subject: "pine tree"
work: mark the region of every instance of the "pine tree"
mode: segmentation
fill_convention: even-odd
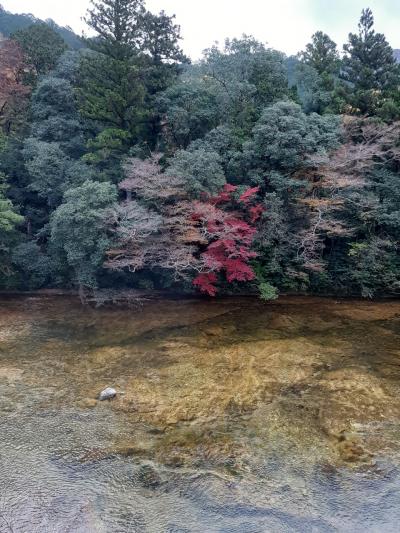
[[[178,73],[177,65],[185,59],[178,46],[179,34],[179,27],[173,23],[173,17],[169,17],[163,12],[157,16],[146,11],[143,0],[92,0],[92,6],[89,10],[85,21],[98,34],[95,38],[87,39],[87,45],[93,51],[82,61],[81,78],[81,113],[88,121],[93,136],[88,145],[90,152],[86,158],[101,170],[106,170],[114,182],[121,177],[119,162],[121,158],[133,145],[142,141],[147,142],[154,146],[158,133],[153,98],[156,93],[167,88],[175,79]]]
[[[143,38],[142,34],[143,20],[145,13],[144,0],[92,0],[92,6],[88,11],[85,20],[86,24],[96,32],[98,36],[94,39],[88,39],[87,43],[90,48],[111,57],[116,60],[129,60]]]
[[[400,69],[395,60],[393,51],[383,34],[375,32],[373,28],[374,22],[372,11],[368,8],[363,10],[358,27],[358,34],[349,33],[349,42],[344,45],[345,56],[343,60],[342,77],[353,86],[349,101],[361,114],[373,114],[384,102],[385,97],[400,84]]]
[[[87,39],[87,45],[93,51],[82,60],[80,96],[81,104],[81,114],[87,119],[92,135],[88,145],[89,153],[86,159],[102,170],[108,170],[114,179],[118,181],[120,169],[118,163],[121,155],[140,138],[140,132],[144,117],[144,101],[145,89],[137,64],[138,46],[141,40],[141,23],[145,12],[142,0],[93,0],[85,21],[98,34],[95,38]]]
[[[320,31],[319,31],[312,35],[312,41],[306,45],[306,50],[300,54],[301,59],[307,64],[314,68],[320,75],[326,73],[330,74],[337,73],[340,63],[336,43],[330,39],[328,35]]]

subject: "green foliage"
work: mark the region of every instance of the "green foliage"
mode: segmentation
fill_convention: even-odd
[[[364,9],[357,33],[351,33],[341,60],[335,43],[325,33],[316,31],[302,53],[289,58],[246,35],[206,50],[201,60],[191,65],[180,48],[180,30],[172,16],[148,12],[143,0],[92,0],[86,20],[94,35],[81,41],[67,29],[24,15],[14,17],[0,8],[0,32],[15,35],[31,64],[28,68],[15,43],[2,54],[8,62],[0,72],[0,97],[11,99],[18,113],[18,127],[5,128],[0,137],[0,173],[8,178],[0,187],[0,286],[29,289],[51,286],[141,286],[149,289],[163,287],[191,290],[198,260],[211,261],[207,275],[198,282],[209,291],[222,259],[267,301],[284,292],[306,292],[370,297],[400,294],[400,160],[399,149],[400,123],[400,73],[384,35],[374,32],[372,12]],[[208,255],[203,251],[210,232],[218,233],[223,227],[225,236],[217,246],[211,242]],[[238,234],[245,246],[232,248],[232,234]],[[252,280],[237,260],[241,258],[257,279]],[[250,241],[242,220],[243,214],[252,228]],[[78,52],[69,50],[60,33],[71,47],[87,46]],[[128,267],[139,274],[120,272]],[[194,209],[204,208],[199,219]]]
[[[393,51],[383,34],[377,33],[373,30],[374,21],[371,9],[364,9],[362,13],[358,28],[358,34],[349,33],[349,42],[343,47],[345,52],[341,74],[344,80],[350,83],[351,88],[348,93],[348,101],[357,112],[364,114],[374,114],[382,105],[386,96],[400,84],[400,68],[394,57]]]
[[[33,121],[31,131],[31,136],[41,141],[47,142],[58,143],[61,149],[67,154],[72,157],[80,157],[84,152],[84,141],[82,127],[77,110],[74,90],[69,80],[62,78],[49,75],[41,80],[36,89],[33,95],[31,105],[31,113]]]
[[[257,287],[259,294],[260,299],[267,301],[274,300],[278,298],[279,293],[278,289],[267,280],[267,279],[271,277],[271,272],[267,266],[263,264],[259,261],[255,261],[252,266],[256,276]]]
[[[105,220],[108,210],[118,197],[115,187],[108,183],[99,183],[87,180],[79,187],[68,190],[64,196],[64,202],[53,212],[50,222],[51,235],[50,240],[55,254],[61,255],[73,271],[76,282],[81,286],[93,287],[97,286],[96,275],[103,262],[105,252],[110,245],[110,241],[106,231],[106,225]]]
[[[341,110],[344,104],[344,99],[340,97],[340,92],[344,90],[336,77],[327,72],[321,74],[313,67],[305,63],[298,63],[295,69],[294,76],[294,84],[296,88],[298,97],[303,109],[306,113],[315,112],[321,114],[336,113]]]
[[[14,230],[17,225],[23,221],[23,217],[18,214],[15,209],[11,202],[5,195],[7,188],[4,175],[0,175],[0,243],[3,239],[4,235]]]
[[[325,73],[330,74],[338,74],[340,63],[339,56],[336,43],[332,41],[328,35],[318,30],[312,37],[312,42],[306,45],[306,50],[300,54],[302,61],[311,67],[320,75]]]
[[[92,141],[88,146],[92,161],[99,164],[100,168],[115,165],[115,159],[127,152],[130,146],[139,140],[143,129],[146,112],[144,108],[144,99],[145,89],[141,79],[139,69],[134,65],[132,60],[120,60],[101,54],[90,54],[82,59],[79,94],[80,106],[80,112],[83,118],[87,120],[92,133]],[[112,164],[108,165],[108,156],[113,158]],[[109,147],[104,154],[103,149],[107,147],[109,141]]]
[[[54,68],[58,59],[64,52],[68,48],[63,39],[47,24],[39,22],[20,30],[16,31],[11,37],[18,42],[33,66],[37,75],[47,74]]]
[[[367,298],[371,298],[376,295],[389,294],[396,295],[400,295],[400,260],[398,246],[398,242],[390,239],[384,239],[377,237],[372,237],[368,240],[360,243],[351,243],[349,251],[349,280],[354,286],[356,292],[362,296]]]
[[[6,196],[7,187],[5,177],[4,175],[0,174],[0,278],[6,279],[9,278],[12,272],[11,257],[12,248],[15,244],[16,232],[16,227],[23,222],[23,217],[18,214],[10,200]]]
[[[45,200],[50,209],[55,209],[60,203],[64,194],[68,189],[79,185],[92,176],[91,169],[80,160],[85,150],[83,132],[82,127],[78,113],[74,90],[70,80],[62,77],[57,77],[52,73],[42,78],[33,94],[31,104],[31,113],[32,121],[30,137],[25,140],[23,154],[25,162],[25,167],[29,174],[29,189],[36,192],[41,199]],[[69,54],[68,58],[61,57],[57,69],[68,59],[70,66],[66,73],[71,77],[72,68],[71,63],[77,64],[77,57],[72,58]]]
[[[53,209],[58,206],[65,191],[71,187],[81,184],[91,175],[90,169],[81,161],[69,158],[63,151],[58,143],[49,143],[35,139],[28,139],[25,144],[24,154],[26,161],[26,167],[31,177],[30,188],[38,193],[38,195],[46,200],[50,208]]]
[[[15,246],[12,253],[12,263],[14,267],[19,275],[19,283],[21,287],[28,290],[32,290],[41,288],[51,283],[56,280],[57,266],[54,260],[45,253],[36,242],[32,241],[23,242]]]
[[[260,293],[260,297],[261,299],[266,301],[273,300],[278,298],[278,292],[276,288],[269,283],[267,282],[263,282],[259,283],[258,288]]]
[[[157,97],[157,107],[160,113],[163,117],[163,129],[164,141],[170,149],[175,148],[186,148],[194,140],[202,137],[210,130],[218,125],[221,119],[219,110],[217,105],[216,90],[208,83],[202,79],[183,79],[182,81],[170,87]]]
[[[253,131],[253,138],[247,146],[248,157],[261,168],[266,170],[279,169],[286,171],[293,169],[302,164],[306,155],[319,151],[331,149],[338,145],[339,122],[336,116],[321,116],[316,114],[306,115],[298,104],[287,101],[283,101],[266,108]]]
[[[87,159],[99,169],[108,173],[108,177],[116,181],[121,177],[121,170],[118,165],[122,158],[134,144],[144,141],[154,147],[159,131],[158,116],[154,108],[154,99],[159,92],[165,90],[175,79],[179,70],[178,64],[186,59],[179,47],[179,27],[174,24],[173,19],[162,12],[158,16],[146,11],[142,0],[101,0],[92,2],[85,21],[97,33],[96,37],[86,41],[87,46],[94,52],[85,56],[82,61],[80,75],[80,114],[87,120],[91,138],[88,144],[89,154]]]
[[[202,193],[216,194],[223,186],[226,182],[221,163],[221,157],[215,152],[205,150],[201,148],[192,150],[178,151],[167,170],[170,174],[184,179],[187,192],[194,198],[199,198]]]
[[[244,132],[248,132],[265,106],[278,100],[288,94],[287,80],[283,54],[271,49],[267,49],[263,44],[248,36],[243,36],[242,39],[226,40],[224,49],[222,51],[216,46],[206,51],[202,65],[204,73],[213,83],[217,91],[217,95],[222,115],[228,123]]]

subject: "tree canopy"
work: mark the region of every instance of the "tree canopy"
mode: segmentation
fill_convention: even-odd
[[[143,0],[92,0],[85,19],[92,33],[80,41],[84,49],[76,50],[61,38],[59,28],[33,19],[16,27],[11,18],[9,36],[0,43],[0,284],[2,288],[78,287],[81,295],[99,288],[148,288],[164,289],[208,295],[248,292],[270,300],[285,292],[367,297],[397,295],[400,291],[400,185],[400,70],[386,36],[375,31],[372,11],[363,9],[357,32],[351,33],[341,55],[329,35],[317,30],[303,51],[290,57],[245,34],[206,49],[201,59],[192,64],[182,51],[180,32],[173,15],[149,12]],[[8,18],[0,11],[0,24]]]

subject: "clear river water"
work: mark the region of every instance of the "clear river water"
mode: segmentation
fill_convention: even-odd
[[[118,307],[89,308],[68,297],[32,296],[28,297],[3,297],[0,301],[0,532],[29,533],[65,532],[212,533],[315,532],[399,532],[400,525],[400,301],[373,302],[299,297],[285,297],[267,304],[252,298],[173,300],[153,300],[137,310]],[[121,392],[114,401],[97,402],[98,393],[109,385]]]

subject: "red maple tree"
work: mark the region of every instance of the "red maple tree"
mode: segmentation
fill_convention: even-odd
[[[254,238],[257,231],[254,225],[260,217],[264,209],[261,204],[254,204],[255,198],[260,188],[248,188],[237,199],[235,194],[237,190],[236,186],[227,184],[218,196],[198,201],[193,203],[194,212],[193,219],[197,221],[205,238],[208,243],[206,249],[200,254],[201,266],[201,271],[193,281],[193,285],[202,292],[214,297],[217,291],[218,273],[223,274],[228,282],[239,281],[250,281],[255,278],[255,274],[249,263],[251,259],[256,257],[257,253],[251,250]]]

